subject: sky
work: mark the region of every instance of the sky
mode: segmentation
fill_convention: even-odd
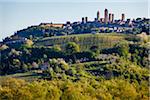
[[[87,16],[89,20],[93,21],[96,16],[96,13],[99,9],[100,13],[100,17],[102,17],[103,19],[104,13],[104,9],[107,8],[110,13],[114,13],[115,17],[115,19],[120,19],[122,13],[125,13],[126,19],[129,18],[133,19],[134,18],[141,17],[141,18],[145,17],[149,18],[150,17],[149,10],[149,1],[147,0],[0,0],[0,41],[6,37],[12,35],[19,30],[23,29],[29,27],[27,26],[37,25],[44,22],[47,23],[53,22],[54,23],[65,23],[66,21],[70,21],[72,22],[77,21],[81,21],[81,17],[83,17]]]

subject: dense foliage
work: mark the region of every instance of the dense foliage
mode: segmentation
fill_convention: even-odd
[[[148,98],[148,90],[147,85],[149,84],[145,81],[143,81],[139,84],[138,84],[134,82],[130,82],[126,80],[118,79],[105,80],[101,79],[102,80],[97,81],[93,79],[83,79],[77,82],[73,82],[69,80],[63,81],[64,80],[60,80],[46,81],[47,80],[35,81],[30,83],[26,82],[23,80],[10,78],[10,79],[3,80],[0,85],[0,98],[3,100],[33,100],[37,99],[44,100],[89,100],[108,100],[115,99],[124,100],[128,99],[135,100],[147,100]]]
[[[32,39],[28,39],[25,43],[16,47],[13,47],[5,45],[1,46],[0,51],[1,49],[0,74],[1,75],[0,80],[0,99],[5,100],[36,100],[34,99],[43,100],[107,100],[112,100],[110,99],[119,100],[146,100],[150,97],[148,92],[149,88],[148,82],[149,76],[149,68],[148,70],[149,62],[148,58],[149,54],[149,42],[145,38],[135,36],[133,39],[132,35],[121,35],[111,34],[109,35],[84,35],[67,37],[51,38],[45,38],[40,41],[32,41]],[[6,78],[8,77],[12,77],[17,73],[32,73],[29,75],[19,76],[15,76],[15,78]]]

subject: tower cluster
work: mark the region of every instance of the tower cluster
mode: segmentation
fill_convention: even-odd
[[[84,23],[88,22],[88,17],[82,17],[82,23]]]
[[[100,17],[100,11],[97,11],[97,18],[96,16],[95,20],[101,22],[108,24],[106,23],[113,23],[114,21],[114,14],[113,13],[109,13],[107,8],[106,10],[105,8],[104,13],[104,18]],[[124,21],[125,19],[125,14],[123,12],[121,16],[121,21]]]

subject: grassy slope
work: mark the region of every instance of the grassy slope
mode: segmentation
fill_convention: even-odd
[[[60,45],[63,49],[65,45],[65,44],[69,42],[75,42],[80,45],[81,49],[81,51],[84,50],[88,50],[91,46],[95,46],[94,45],[99,47],[100,48],[109,48],[111,47],[118,42],[122,40],[125,40],[123,39],[127,36],[123,34],[119,34],[111,33],[113,34],[108,33],[110,34],[105,33],[101,33],[99,34],[82,34],[76,35],[62,36],[48,37],[41,39],[39,39],[36,43],[35,41],[35,46],[47,46]]]
[[[11,78],[9,77],[13,78],[17,78],[27,80],[27,81],[31,81],[35,80],[42,77],[40,76],[42,75],[38,75],[36,72],[32,71],[32,72],[18,73],[9,75],[1,76],[0,77],[0,81],[6,78]]]

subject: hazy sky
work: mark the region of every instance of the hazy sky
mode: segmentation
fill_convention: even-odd
[[[149,7],[148,9],[149,4],[148,0],[98,0],[71,0],[0,0],[0,40],[4,39],[7,36],[9,36],[13,34],[17,31],[32,25],[37,25],[41,23],[42,22],[64,23],[67,21],[72,21],[70,22],[77,21],[81,21],[81,17],[87,16],[90,19],[88,20],[92,20],[96,17],[96,13],[98,9],[100,12],[100,17],[103,17],[104,9],[107,8],[109,12],[111,12],[115,14],[115,19],[119,19],[121,17],[121,13],[125,13],[127,19],[128,18],[147,17],[149,17],[150,14],[148,13]]]

